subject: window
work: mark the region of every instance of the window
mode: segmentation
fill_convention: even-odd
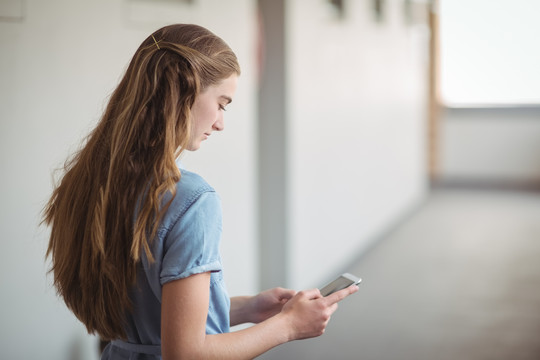
[[[540,1],[532,0],[439,0],[441,79],[441,99],[444,105],[452,107],[489,106],[511,106],[529,104],[540,105],[540,22],[538,18],[540,11]]]

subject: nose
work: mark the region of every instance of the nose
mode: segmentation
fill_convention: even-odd
[[[218,117],[218,118],[214,123],[212,127],[215,131],[223,131],[224,129],[224,119],[223,115],[222,115]]]

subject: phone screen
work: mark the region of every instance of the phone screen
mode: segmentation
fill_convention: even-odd
[[[335,292],[345,288],[351,285],[360,283],[361,279],[354,276],[350,274],[343,274],[333,281],[322,288],[320,290],[322,296],[327,296]]]

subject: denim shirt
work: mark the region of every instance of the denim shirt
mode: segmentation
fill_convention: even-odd
[[[102,359],[161,359],[161,289],[164,284],[196,274],[207,272],[211,272],[209,305],[206,326],[206,334],[213,334],[230,332],[230,299],[224,286],[222,266],[219,248],[222,229],[222,216],[220,199],[215,191],[199,176],[180,167],[181,171],[181,178],[177,185],[177,192],[158,228],[157,235],[151,245],[154,262],[150,263],[144,253],[137,273],[137,286],[131,290],[130,294],[134,307],[132,312],[127,315],[127,331],[128,341],[113,340],[102,353]]]

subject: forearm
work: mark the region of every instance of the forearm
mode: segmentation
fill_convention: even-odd
[[[278,345],[293,340],[321,336],[331,315],[337,309],[337,302],[356,291],[357,287],[345,289],[323,298],[318,289],[302,291],[291,297],[282,289],[267,291],[252,297],[240,297],[231,299],[231,311],[234,323],[246,321],[258,323],[254,326],[235,332],[208,336],[205,331],[208,312],[210,273],[202,273],[165,284],[162,290],[162,311],[161,322],[162,354],[164,360],[189,359],[252,359]]]
[[[246,329],[221,335],[208,335],[206,338],[206,345],[208,345],[208,356],[204,359],[252,359],[277,346],[291,340],[289,332],[290,327],[285,316],[278,315]]]
[[[252,359],[277,346],[291,340],[290,326],[286,316],[277,315],[269,319],[246,329],[230,333],[211,335],[206,335],[197,343],[191,343],[189,347],[177,348],[180,352],[173,354],[163,354],[163,360],[170,360],[184,358],[190,359],[193,358],[235,360],[248,359]]]
[[[280,313],[285,303],[295,295],[296,291],[290,289],[278,288],[272,288],[264,291],[254,296],[245,296],[233,297],[231,298],[230,321],[231,326],[232,326],[244,323],[260,323]]]
[[[230,320],[230,325],[233,326],[241,324],[246,323],[254,322],[251,317],[251,313],[252,309],[250,307],[250,302],[253,297],[251,296],[238,296],[236,297],[231,297]]]

